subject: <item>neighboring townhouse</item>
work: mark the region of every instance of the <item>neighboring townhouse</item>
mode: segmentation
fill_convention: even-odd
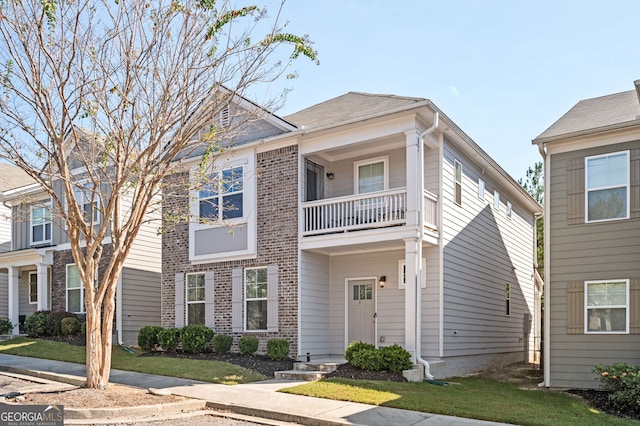
[[[171,191],[164,201],[167,214],[188,206],[194,220],[164,229],[162,325],[168,327],[200,322],[236,339],[244,335],[258,336],[262,352],[269,337],[286,338],[291,344],[291,355],[300,359],[341,358],[350,341],[365,341],[379,346],[400,344],[433,376],[442,377],[467,373],[504,363],[534,361],[539,337],[539,298],[541,289],[534,283],[535,221],[542,209],[533,198],[428,99],[351,92],[280,119],[273,115],[262,121],[261,133],[252,138],[250,134],[217,159],[210,174],[224,177],[219,184],[188,191]],[[195,179],[199,159],[195,155],[185,168],[168,179],[168,187],[177,187]]]
[[[50,196],[36,183],[5,190],[0,196],[1,204],[10,209],[11,248],[7,251],[0,253],[0,271],[6,271],[7,278],[0,289],[0,312],[14,324],[20,324],[12,330],[14,334],[19,333],[27,317],[34,312],[44,310],[63,310],[83,315],[85,311],[84,300],[84,290],[75,266],[67,236],[63,227],[52,212]],[[148,220],[140,231],[125,262],[118,283],[116,298],[116,310],[114,328],[114,342],[131,345],[137,344],[137,333],[143,325],[160,324],[161,251],[161,237],[157,234],[161,225],[160,212],[148,214]],[[98,210],[92,208],[89,200],[83,200],[87,205],[83,210],[93,216],[91,220],[96,224],[103,220]],[[105,249],[101,264],[105,266],[109,259],[110,236],[105,239]],[[75,197],[82,202],[83,193],[79,191]],[[126,211],[126,201],[121,210]]]
[[[640,79],[635,90],[580,101],[532,142],[539,147],[545,163],[545,331],[544,382],[546,386],[561,387],[596,388],[599,383],[592,371],[595,365],[622,362],[640,365]]]

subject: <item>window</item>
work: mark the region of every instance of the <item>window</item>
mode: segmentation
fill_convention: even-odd
[[[628,333],[628,304],[629,280],[620,280],[618,281],[585,281],[585,333]]]
[[[81,211],[83,212],[85,223],[100,224],[100,213],[99,209],[100,207],[98,189],[91,182],[87,182],[79,185],[74,189],[74,194]]]
[[[406,263],[404,259],[398,260],[398,289],[406,289]],[[426,288],[426,258],[422,258],[422,283],[421,288]]]
[[[512,203],[509,201],[507,201],[506,204],[506,209],[507,217],[511,218],[512,214]]]
[[[455,185],[454,202],[459,205],[463,204],[462,203],[462,164],[456,160],[454,162],[454,177]]]
[[[511,287],[509,282],[505,283],[505,315],[509,317],[511,312],[510,307],[511,309],[510,302],[510,293]]]
[[[47,203],[41,206],[32,206],[31,211],[31,244],[39,244],[51,242],[51,222],[50,203]]]
[[[629,151],[589,157],[585,157],[585,175],[586,193],[585,200],[587,215],[587,222],[591,222],[620,219],[625,219],[629,217]]]
[[[312,201],[322,199],[324,194],[324,167],[308,159],[305,159],[305,201]]]
[[[495,191],[494,192],[494,208],[498,210],[499,210],[500,206],[500,194],[497,190]]]
[[[247,331],[262,331],[267,330],[267,268],[253,268],[245,270],[245,288],[246,318],[245,327]]]
[[[232,168],[222,170],[220,173],[213,174],[209,182],[202,184],[199,190],[199,217],[204,220],[211,221],[225,220],[243,217],[243,166],[237,166]]]
[[[378,191],[382,191],[388,189],[388,180],[387,169],[388,157],[383,157],[374,159],[359,161],[354,163],[355,169],[355,190],[357,194],[361,194]]]
[[[355,284],[353,287],[353,301],[369,300],[373,300],[373,284]]]
[[[187,274],[186,292],[187,316],[187,324],[198,324],[205,325],[205,273],[197,273],[195,274]]]
[[[478,181],[478,197],[483,200],[484,200],[485,196],[485,184],[484,180],[480,179]]]
[[[36,304],[37,302],[37,273],[35,272],[30,272],[29,275],[29,304]]]
[[[68,312],[81,313],[85,311],[84,306],[84,289],[76,265],[72,264],[68,264],[66,267],[66,299],[67,305],[66,309]]]

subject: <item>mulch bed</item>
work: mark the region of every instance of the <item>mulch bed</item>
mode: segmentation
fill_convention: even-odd
[[[589,405],[603,412],[625,418],[640,420],[640,406],[636,407],[632,410],[623,412],[614,407],[610,402],[608,398],[609,392],[600,390],[571,389],[567,392],[581,397],[587,401]]]

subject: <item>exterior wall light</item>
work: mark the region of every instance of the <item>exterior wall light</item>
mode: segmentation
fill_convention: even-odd
[[[386,285],[386,276],[380,276],[379,280],[379,284],[380,288],[384,288]]]

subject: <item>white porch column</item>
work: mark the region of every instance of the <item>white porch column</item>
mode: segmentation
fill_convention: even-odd
[[[417,329],[416,316],[417,312],[416,297],[416,291],[420,274],[419,272],[422,245],[418,238],[405,239],[405,262],[406,268],[405,275],[406,279],[405,296],[405,349],[411,354],[412,362],[416,363],[416,333]]]
[[[19,329],[18,325],[19,321],[19,268],[12,266],[8,266],[8,314],[9,320],[14,326],[11,334],[19,334]]]
[[[48,270],[48,266],[39,262],[36,266],[37,270],[37,310],[40,311],[45,310],[49,310],[48,280],[47,274]]]
[[[417,231],[420,221],[420,216],[423,190],[422,189],[424,185],[421,181],[420,173],[423,150],[421,147],[421,142],[416,128],[414,130],[405,132],[406,138],[406,175],[407,197],[407,206],[406,225],[414,227]]]

